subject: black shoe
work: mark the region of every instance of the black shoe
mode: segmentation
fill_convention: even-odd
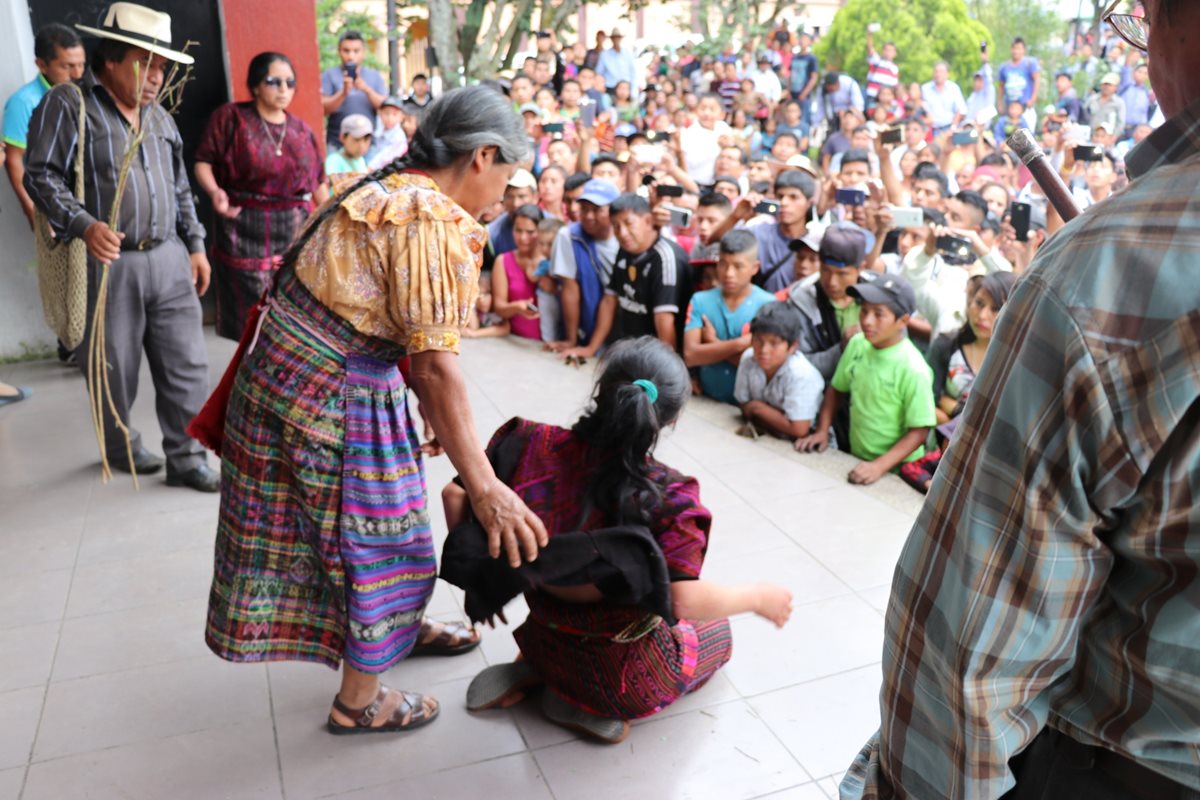
[[[185,472],[175,472],[168,465],[166,481],[167,486],[184,486],[202,492],[214,493],[219,491],[220,485],[220,477],[218,473],[206,465],[203,464]]]
[[[109,463],[111,468],[127,473],[134,472],[139,475],[153,474],[161,470],[165,464],[165,460],[161,457],[153,454],[144,448],[139,448],[133,451],[133,462],[132,469],[126,458],[110,458]]]
[[[68,366],[77,366],[75,351],[67,349],[61,341],[57,342],[57,355],[61,364]]]

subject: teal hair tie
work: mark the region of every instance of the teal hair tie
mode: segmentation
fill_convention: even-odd
[[[652,404],[656,403],[659,395],[657,386],[652,381],[645,379],[638,379],[633,381],[633,385],[637,386],[643,390],[649,398]]]

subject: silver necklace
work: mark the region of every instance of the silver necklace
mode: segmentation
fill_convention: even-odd
[[[287,131],[287,124],[286,115],[282,129],[277,142],[267,125],[266,121],[261,114],[258,114],[260,122],[267,137],[275,146],[274,151],[276,156],[282,156],[282,151],[283,143],[285,139]]]

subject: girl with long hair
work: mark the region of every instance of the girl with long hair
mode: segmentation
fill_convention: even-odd
[[[530,688],[545,683],[541,709],[550,720],[608,743],[620,742],[629,732],[629,720],[653,714],[707,682],[732,654],[728,616],[752,611],[782,627],[791,613],[791,592],[767,583],[726,588],[701,578],[712,520],[699,498],[698,482],[657,461],[652,454],[662,431],[674,424],[692,392],[687,366],[669,346],[649,336],[618,342],[603,357],[591,404],[570,430],[515,418],[495,433],[487,452],[496,469],[546,524],[552,538],[543,553],[544,570],[562,562],[572,541],[583,540],[583,550],[607,552],[620,567],[619,574],[576,585],[541,584],[526,589],[530,617],[513,633],[521,649],[521,661],[489,667],[477,676],[468,689],[467,706],[474,710],[512,705]],[[449,579],[461,564],[449,554],[471,527],[461,527],[473,505],[455,482],[442,492],[451,533],[443,570]],[[618,587],[648,576],[649,585],[661,588],[662,601],[654,611],[632,600]],[[497,581],[484,580],[466,587],[469,614],[477,591],[489,592]],[[618,542],[642,541],[638,555],[617,556]]]

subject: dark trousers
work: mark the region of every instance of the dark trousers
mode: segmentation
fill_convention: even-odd
[[[184,432],[186,426],[200,409],[208,395],[208,358],[203,336],[201,307],[192,281],[190,259],[184,244],[173,238],[149,251],[123,251],[110,268],[105,329],[108,375],[114,405],[122,421],[129,425],[131,407],[136,397],[143,349],[148,361],[156,394],[156,412],[163,434],[163,451],[172,470],[184,472],[206,462],[203,447]],[[88,331],[76,354],[79,366],[87,375],[87,350],[101,267],[89,258]],[[108,458],[121,464],[127,461],[124,440],[104,400],[105,439]],[[131,428],[131,440],[135,450],[141,446],[141,435]]]
[[[1132,760],[1102,748],[1085,745],[1047,726],[1035,738],[1025,750],[1010,760],[1010,767],[1017,782],[1017,786],[1003,796],[1001,800],[1200,800],[1200,792],[1187,788]]]

